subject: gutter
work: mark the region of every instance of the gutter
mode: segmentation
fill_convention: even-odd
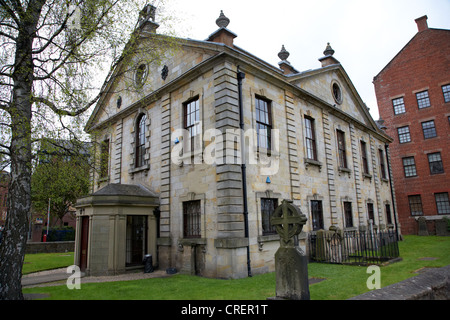
[[[242,165],[241,163],[242,180],[243,196],[244,222],[245,236],[248,240],[247,247],[247,263],[248,277],[252,277],[251,267],[250,250],[249,228],[248,215],[247,190],[246,168],[245,149],[244,126],[244,121],[242,97],[242,80],[245,79],[245,73],[240,71],[238,66],[237,70],[238,90],[240,124],[241,134],[241,157]]]

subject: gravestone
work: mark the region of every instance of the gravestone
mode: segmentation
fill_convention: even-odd
[[[446,219],[435,220],[436,231],[436,235],[439,236],[448,236],[450,235],[449,228],[449,224],[448,224]]]
[[[419,227],[418,234],[420,236],[427,236],[429,235],[427,227],[427,221],[425,217],[419,217],[418,220],[418,229]]]
[[[310,300],[308,276],[308,270],[307,266],[308,260],[304,253],[296,244],[294,237],[301,233],[303,226],[307,220],[306,216],[302,214],[300,208],[294,205],[292,201],[287,200],[283,200],[282,204],[276,209],[271,220],[272,225],[276,227],[276,231],[280,236],[280,246],[275,255],[276,287],[276,297],[270,299],[279,300]]]

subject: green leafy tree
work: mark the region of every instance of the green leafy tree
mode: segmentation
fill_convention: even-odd
[[[0,250],[0,299],[23,300],[21,284],[22,268],[25,252],[32,202],[31,194],[32,158],[34,143],[44,135],[48,137],[53,133],[53,138],[63,137],[71,141],[82,134],[82,124],[85,120],[85,113],[101,99],[108,95],[115,88],[97,83],[99,77],[111,83],[118,74],[116,68],[120,63],[123,73],[133,68],[132,64],[126,67],[127,55],[134,55],[135,42],[141,29],[136,23],[141,9],[147,4],[144,0],[0,0],[0,153],[6,156],[10,164],[10,180],[8,214]],[[162,0],[156,4],[161,8]]]
[[[51,157],[45,162],[38,165],[35,169],[32,176],[32,202],[34,211],[44,215],[47,213],[49,201],[51,215],[56,216],[60,221],[60,225],[62,226],[64,216],[68,213],[69,209],[76,201],[80,197],[88,194],[90,183],[89,177],[90,165],[87,157],[80,156],[78,157],[66,157],[57,155]]]

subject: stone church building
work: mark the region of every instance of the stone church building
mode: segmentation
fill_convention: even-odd
[[[222,12],[216,23],[220,27],[205,40],[179,39],[158,34],[153,7],[148,5],[142,12],[136,31],[139,36],[135,46],[139,49],[135,56],[118,64],[113,77],[87,123],[86,130],[97,145],[96,160],[99,169],[92,174],[92,194],[77,201],[77,232],[75,263],[91,275],[117,274],[142,265],[144,254],[151,254],[154,266],[161,269],[174,268],[179,272],[217,278],[238,278],[274,271],[274,255],[279,246],[279,238],[270,222],[271,213],[285,199],[291,199],[309,219],[298,239],[300,247],[306,250],[308,233],[334,226],[344,230],[356,230],[367,225],[383,230],[396,225],[395,204],[392,197],[387,145],[392,141],[374,121],[347,74],[329,44],[320,60],[321,67],[303,72],[297,71],[288,60],[289,54],[282,45],[279,66],[273,66],[234,44],[237,35],[228,29],[229,20]]]

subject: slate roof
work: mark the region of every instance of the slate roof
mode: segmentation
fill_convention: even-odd
[[[140,185],[115,184],[110,184],[99,190],[92,195],[97,196],[128,196],[149,197],[153,197],[160,198],[157,194],[146,188]]]

